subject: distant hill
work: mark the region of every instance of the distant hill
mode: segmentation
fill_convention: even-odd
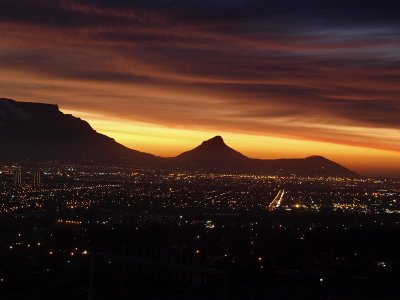
[[[246,172],[288,175],[293,174],[302,175],[325,176],[355,176],[356,174],[350,170],[332,161],[320,156],[313,156],[305,158],[295,159],[278,159],[272,160],[252,159],[238,152],[226,145],[221,136],[217,136],[209,140],[205,141],[197,147],[191,150],[178,155],[175,159],[189,168],[211,171]]]
[[[0,98],[0,160],[10,160],[14,161],[29,160],[43,161],[52,160],[97,160],[108,161],[122,158],[126,158],[139,163],[143,163],[155,158],[154,156],[134,150],[128,148],[118,143],[113,139],[98,133],[85,121],[70,115],[62,113],[56,105],[38,103],[18,102],[13,100]]]
[[[175,168],[215,172],[256,173],[290,175],[290,174],[320,176],[352,176],[357,175],[348,169],[321,156],[313,156],[302,159],[282,159],[270,160],[252,159],[227,146],[220,135],[204,142],[197,147],[172,158],[162,158],[149,154],[130,149],[118,143],[113,139],[98,133],[85,121],[70,115],[62,113],[56,105],[38,103],[22,102],[0,98],[0,161],[13,161],[20,162],[26,160],[34,162],[54,160],[61,161],[98,161],[107,162],[124,161],[145,166],[158,166],[166,168]]]

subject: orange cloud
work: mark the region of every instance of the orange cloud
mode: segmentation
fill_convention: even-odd
[[[23,9],[10,0],[0,3],[0,92],[1,96],[20,100],[58,103],[64,110],[77,112],[78,116],[86,117],[99,130],[134,148],[162,155],[175,155],[215,133],[230,137],[237,148],[254,157],[299,156],[321,154],[367,172],[399,174],[400,122],[400,71],[398,67],[399,27],[386,20],[376,20],[373,26],[364,22],[349,25],[343,20],[314,20],[309,24],[300,16],[284,15],[283,20],[258,15],[258,10],[240,1],[237,7],[228,7],[232,19],[217,4],[209,3],[204,7],[193,9],[188,3],[181,7],[167,9],[146,4],[126,7],[117,0],[114,5],[90,4],[85,1],[33,1],[21,0],[25,5]],[[198,14],[202,9],[212,9],[216,17]],[[238,13],[238,7],[242,8],[240,23],[234,18]]]

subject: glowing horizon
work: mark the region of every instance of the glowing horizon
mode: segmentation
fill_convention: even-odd
[[[189,149],[216,134],[222,135],[229,145],[248,156],[259,158],[302,157],[317,154],[325,156],[363,174],[400,176],[400,28],[400,19],[392,13],[396,11],[394,3],[380,4],[371,0],[343,2],[310,0],[306,1],[198,1],[153,1],[25,0],[16,1],[4,0],[0,4],[0,96],[17,100],[60,104],[62,111],[71,112],[89,121],[95,129],[132,148],[164,156],[172,156]]]
[[[298,140],[280,137],[253,135],[235,132],[222,132],[210,130],[165,127],[153,124],[118,119],[106,116],[64,109],[60,108],[64,112],[86,120],[98,132],[113,138],[118,142],[129,148],[163,157],[174,157],[197,146],[203,141],[218,135],[222,136],[226,144],[250,158],[268,159],[291,158],[302,158],[314,155],[320,155],[339,163],[361,175],[366,175],[398,176],[398,167],[391,164],[392,160],[400,160],[400,152],[377,149],[314,141]],[[369,165],[364,164],[366,158],[370,161]]]

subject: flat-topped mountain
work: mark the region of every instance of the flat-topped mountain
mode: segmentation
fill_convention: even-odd
[[[63,161],[94,161],[111,162],[120,161],[122,157],[126,162],[148,166],[161,166],[167,168],[175,168],[217,172],[254,173],[289,175],[290,174],[320,176],[354,176],[355,173],[336,163],[320,156],[313,156],[302,159],[280,159],[270,160],[252,159],[227,146],[221,136],[217,136],[204,142],[197,147],[172,158],[162,158],[149,154],[130,149],[118,143],[113,139],[98,133],[85,121],[70,115],[62,113],[57,105],[23,102],[0,98],[0,161],[19,161],[30,160],[34,162],[54,160]]]
[[[0,160],[51,160],[102,160],[106,161],[120,158],[122,157],[131,159],[138,162],[145,161],[155,156],[130,149],[118,143],[113,139],[98,133],[85,121],[70,115],[62,113],[56,105],[38,103],[20,102],[8,99],[0,99],[0,137],[1,141],[0,154]]]

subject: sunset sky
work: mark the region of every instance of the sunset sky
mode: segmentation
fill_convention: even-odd
[[[85,119],[97,130],[132,148],[163,156],[174,156],[215,135],[223,135],[227,144],[248,156],[260,158],[303,157],[316,154],[325,156],[363,174],[400,176],[400,5],[398,1],[356,0],[349,1],[307,0],[254,1],[250,0],[145,0],[139,1],[117,0],[0,0],[0,96],[22,101],[57,103],[62,111]]]

